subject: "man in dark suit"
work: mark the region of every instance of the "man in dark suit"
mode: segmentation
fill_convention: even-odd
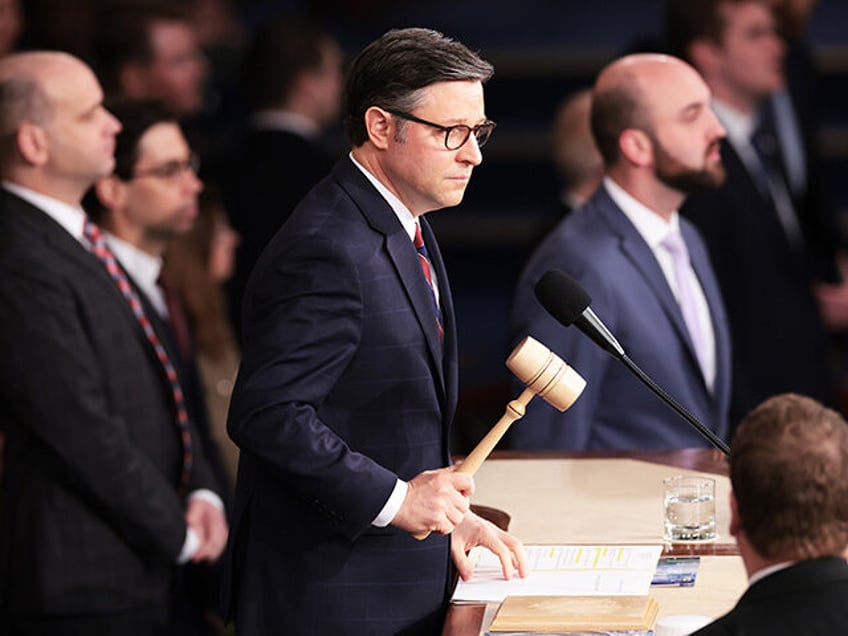
[[[579,281],[593,299],[592,307],[618,337],[630,357],[719,437],[726,436],[730,380],[730,346],[723,306],[706,251],[696,231],[676,213],[688,191],[718,185],[724,176],[717,148],[724,131],[709,107],[710,92],[693,68],[678,59],[656,54],[626,56],[603,69],[596,82],[592,99],[592,130],[607,170],[601,186],[586,205],[571,213],[537,249],[518,280],[511,329],[516,342],[529,334],[546,344],[583,375],[588,383],[580,399],[564,414],[530,403],[524,421],[511,429],[512,446],[523,449],[593,449],[676,448],[708,445],[623,367],[576,329],[565,329],[535,300],[534,285],[550,269],[561,269]]]
[[[474,480],[451,469],[448,443],[457,397],[457,342],[450,286],[435,238],[423,214],[459,204],[493,126],[484,113],[483,85],[493,68],[459,43],[426,28],[389,31],[366,48],[353,63],[347,82],[346,130],[353,149],[301,202],[258,261],[245,297],[243,361],[233,395],[228,430],[241,451],[230,551],[232,575],[224,599],[240,634],[439,634],[445,613],[452,560],[464,578],[472,573],[465,550],[483,544],[499,554],[507,577],[526,571],[520,542],[467,510]]]
[[[83,203],[89,217],[104,230],[106,242],[138,291],[148,317],[159,332],[178,373],[189,413],[216,481],[216,490],[204,495],[222,511],[230,488],[223,465],[210,433],[204,393],[196,363],[192,333],[181,304],[161,275],[163,257],[173,240],[190,231],[198,214],[198,196],[204,186],[197,176],[198,163],[182,132],[175,115],[157,100],[131,99],[109,103],[110,110],[123,126],[116,138],[114,172],[98,180],[85,196]],[[172,627],[181,634],[210,634],[215,632],[206,616],[217,611],[220,583],[215,564],[187,564],[179,569],[174,592],[176,601]],[[226,534],[226,524],[222,516],[215,532]]]
[[[98,232],[88,222],[79,203],[88,186],[114,169],[114,138],[121,125],[102,105],[102,92],[93,72],[79,60],[62,53],[38,52],[10,56],[0,62],[0,121],[4,122],[0,162],[4,181],[0,199],[0,329],[0,389],[4,405],[0,425],[7,435],[4,456],[5,473],[0,490],[0,630],[11,635],[160,634],[167,632],[171,578],[177,561],[216,559],[226,539],[214,531],[222,512],[196,493],[214,484],[189,423],[174,416],[180,407],[178,384],[170,382],[152,341],[117,284],[91,250]]]
[[[812,183],[799,191],[781,152],[783,144],[770,124],[776,101],[770,100],[784,86],[783,47],[768,3],[763,0],[669,0],[667,28],[672,52],[691,61],[713,91],[713,107],[728,132],[721,150],[728,177],[720,188],[691,196],[681,210],[701,231],[709,251],[727,309],[734,349],[731,421],[736,423],[754,406],[771,395],[790,391],[804,394],[832,404],[834,379],[829,366],[827,334],[812,291],[815,282],[839,283],[840,277],[835,261],[837,228]],[[830,286],[828,297],[839,297]]]
[[[697,632],[696,636],[794,636],[798,634],[827,636],[848,633],[848,568],[844,556],[848,540],[848,424],[840,415],[811,399],[794,394],[782,394],[764,402],[748,415],[738,428],[730,453],[731,505],[730,531],[735,537],[750,580],[748,589],[729,613]]]
[[[231,223],[241,236],[235,273],[228,286],[233,325],[240,329],[242,300],[249,277],[262,251],[305,194],[331,170],[338,156],[326,148],[321,137],[325,129],[337,121],[341,104],[342,54],[336,41],[316,23],[285,17],[268,23],[255,34],[244,60],[243,84],[251,115],[248,128],[225,164],[220,178]]]

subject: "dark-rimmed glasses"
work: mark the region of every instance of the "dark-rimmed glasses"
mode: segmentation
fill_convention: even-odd
[[[482,123],[472,127],[464,124],[445,126],[419,118],[411,114],[400,111],[385,109],[383,110],[403,119],[432,127],[445,133],[444,145],[449,150],[457,150],[465,144],[473,133],[476,139],[478,148],[482,148],[488,141],[496,125],[493,121],[487,120]]]
[[[146,177],[151,177],[170,180],[175,179],[181,176],[190,170],[197,176],[200,166],[200,160],[197,154],[193,153],[185,160],[175,160],[140,171],[134,173],[130,179],[136,179]]]

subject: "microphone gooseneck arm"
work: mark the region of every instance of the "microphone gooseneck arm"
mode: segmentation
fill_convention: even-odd
[[[632,373],[640,380],[656,395],[691,425],[706,439],[716,448],[721,451],[726,455],[729,455],[730,449],[725,442],[716,435],[670,395],[664,389],[658,385],[646,374],[624,353],[619,358]]]

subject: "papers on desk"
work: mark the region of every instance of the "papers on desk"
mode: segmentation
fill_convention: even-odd
[[[647,595],[662,547],[658,545],[650,546],[555,546],[532,545],[526,547],[531,573],[524,579],[516,577],[508,581],[504,579],[500,562],[494,554],[483,548],[472,549],[472,558],[477,559],[472,577],[468,582],[459,581],[453,595],[452,602],[502,602],[506,596],[530,596]]]

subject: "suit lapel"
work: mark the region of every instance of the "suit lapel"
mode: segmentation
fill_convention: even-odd
[[[28,228],[31,233],[44,241],[58,258],[69,261],[77,266],[85,272],[85,280],[104,288],[104,298],[111,298],[113,302],[119,303],[128,320],[134,325],[134,332],[145,350],[149,349],[155,360],[155,356],[139,323],[117,285],[112,279],[98,258],[84,247],[80,242],[42,210],[12,194],[4,193],[14,201],[13,205],[7,207],[8,211],[15,214],[21,224]]]
[[[338,181],[353,199],[372,228],[384,235],[387,254],[392,262],[424,334],[438,386],[442,399],[446,400],[445,380],[442,359],[442,346],[439,339],[431,291],[421,269],[417,254],[412,242],[392,209],[361,172],[349,159],[343,159],[336,166],[334,172]],[[434,262],[437,277],[447,283],[440,255],[437,266]],[[428,248],[436,243],[428,228],[429,239]]]
[[[705,388],[706,386],[690,335],[686,326],[680,306],[677,302],[662,270],[653,253],[648,245],[627,217],[610,198],[609,205],[603,205],[599,208],[605,216],[611,229],[620,236],[622,252],[644,279],[653,291],[663,310],[667,315],[679,338],[685,343],[691,363]]]

